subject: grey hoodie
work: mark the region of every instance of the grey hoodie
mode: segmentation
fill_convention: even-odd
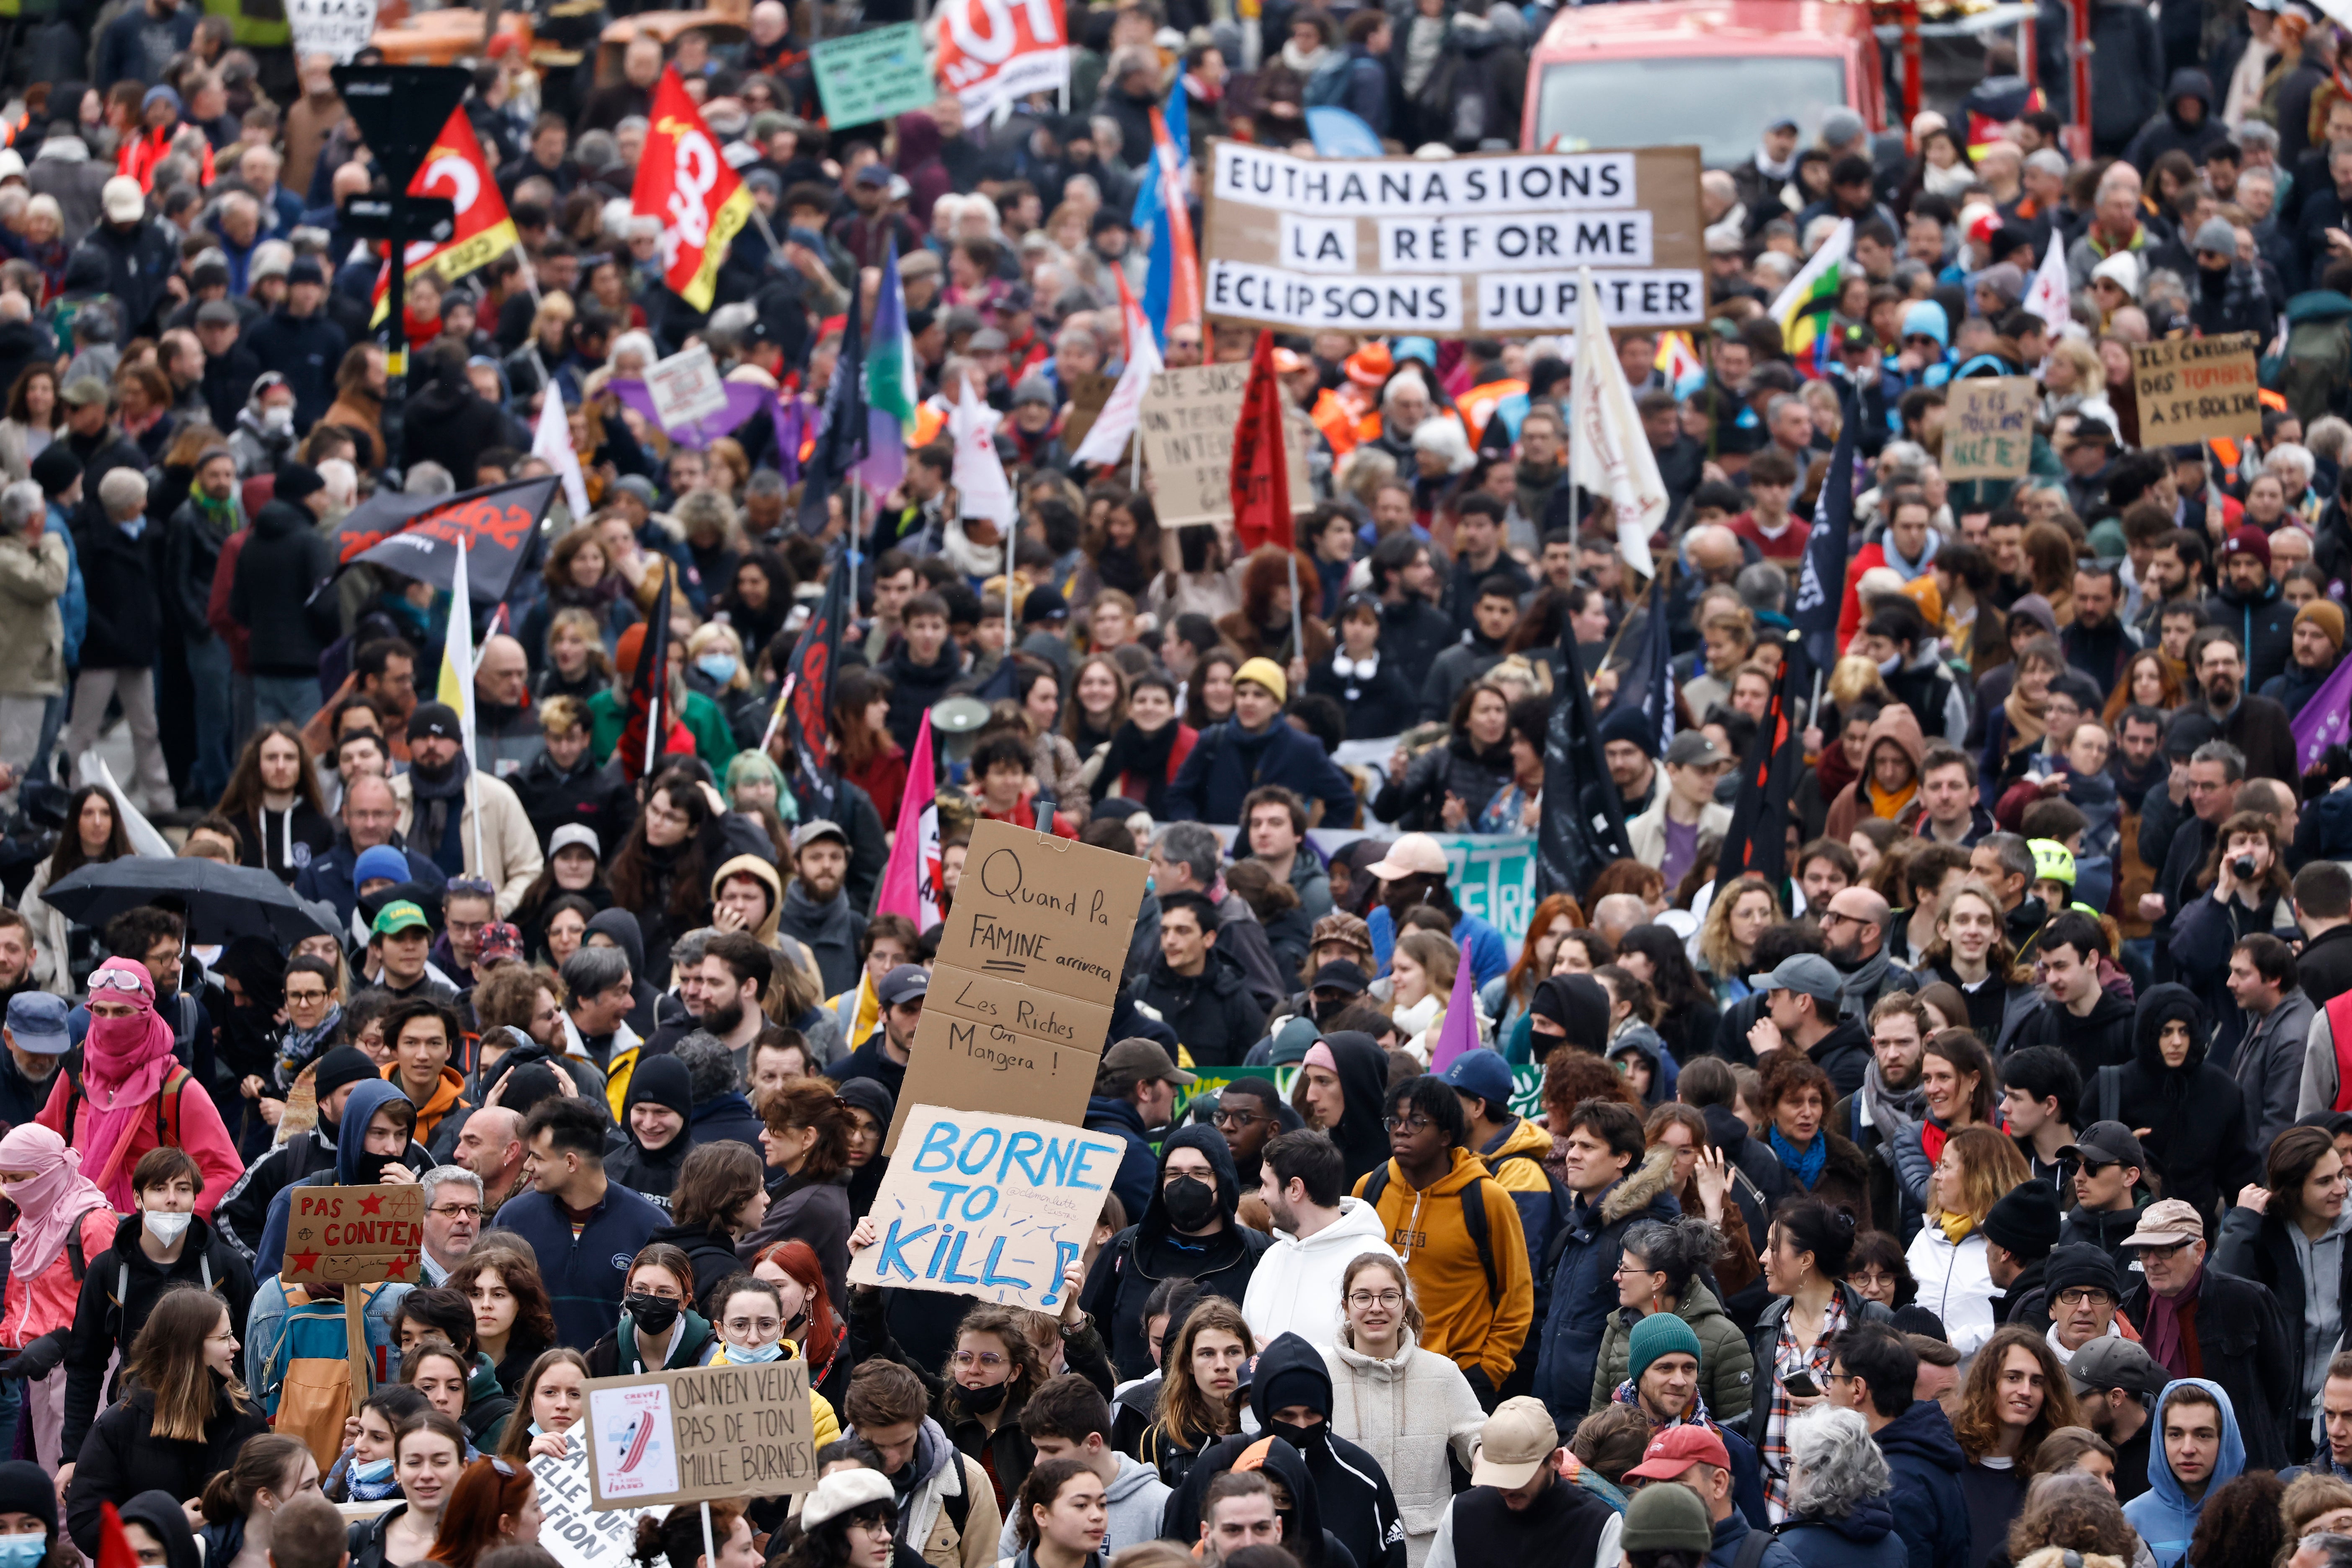
[[[1142,1544],[1160,1537],[1164,1507],[1171,1489],[1160,1479],[1155,1468],[1124,1454],[1113,1452],[1119,1469],[1107,1488],[1108,1517],[1103,1552],[1111,1557],[1128,1547]],[[1015,1532],[1016,1520],[1007,1516],[1003,1525],[998,1544],[1001,1568],[1020,1553],[1021,1546]]]

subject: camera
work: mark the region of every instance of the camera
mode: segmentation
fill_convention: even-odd
[[[2256,877],[2258,869],[2255,858],[2251,855],[2241,855],[2231,861],[2231,869],[2234,877],[2241,881],[2251,881]]]

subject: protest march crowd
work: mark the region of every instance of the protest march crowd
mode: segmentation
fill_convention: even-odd
[[[737,26],[637,33],[607,75],[496,36],[434,153],[466,168],[454,238],[411,251],[394,336],[384,251],[352,204],[394,194],[332,68],[256,5],[140,0],[7,22],[13,89],[0,132],[1,1199],[13,1220],[0,1294],[0,1568],[2352,1568],[2352,683],[2344,602],[2352,563],[2352,77],[2344,26],[2292,0],[2101,0],[2077,135],[2063,6],[2045,6],[2032,78],[1997,36],[1959,106],[1876,130],[1839,104],[1764,103],[1756,147],[1696,176],[1704,303],[1678,327],[1426,336],[1245,322],[1202,309],[1212,138],[1312,154],[1336,125],[1423,170],[1507,151],[1549,4],[1024,6],[1067,33],[1058,80],[983,113],[958,94],[863,125],[825,116],[803,16],[762,0]],[[861,1283],[934,972],[974,833],[1003,823],[1149,867],[1081,1120],[1121,1152],[1085,1247],[1038,1306],[958,1292],[969,1276]],[[785,1362],[805,1371],[814,1487],[644,1512],[619,1546],[577,1528],[592,1382]],[[413,1283],[325,1280],[303,1192],[420,1188]],[[1234,433],[1202,508],[1146,436],[1180,385]],[[2206,353],[2245,383],[2230,433],[2149,390],[2151,355]],[[1983,381],[2017,388],[2011,472],[1984,478]]]

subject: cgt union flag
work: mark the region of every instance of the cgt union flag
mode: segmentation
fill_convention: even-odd
[[[433,275],[445,284],[477,269],[519,245],[517,231],[463,108],[454,111],[407,187],[409,196],[446,196],[456,208],[453,236],[446,242],[416,241],[405,247],[406,278]],[[371,325],[380,323],[388,312],[389,264],[378,273]]]
[[[967,115],[979,119],[999,114],[1024,95],[1063,89],[1069,79],[1069,51],[1063,27],[1062,6],[1056,0],[950,0],[941,7],[937,76],[945,89],[958,97]]]
[[[686,92],[674,68],[666,68],[654,91],[650,126],[633,188],[633,213],[659,219],[663,226],[660,243],[666,284],[698,311],[709,309],[717,273],[733,237],[747,222],[753,208],[750,191],[718,150],[697,107]]]

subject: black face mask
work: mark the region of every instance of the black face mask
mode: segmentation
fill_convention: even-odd
[[[681,1303],[655,1296],[647,1292],[631,1291],[625,1295],[623,1304],[638,1330],[655,1335],[664,1335],[678,1320],[682,1308]]]
[[[962,1409],[972,1415],[983,1415],[997,1409],[1003,1402],[1009,1384],[1001,1384],[975,1388],[957,1383],[950,1384],[952,1395]]]
[[[1206,1226],[1216,1215],[1217,1195],[1212,1186],[1195,1177],[1182,1176],[1162,1187],[1161,1199],[1171,1222],[1179,1230],[1194,1231]]]
[[[400,1155],[377,1155],[362,1148],[354,1157],[353,1179],[349,1184],[365,1186],[380,1184],[384,1171],[403,1162]]]
[[[1318,1452],[1326,1446],[1328,1433],[1328,1422],[1319,1422],[1311,1426],[1297,1426],[1276,1421],[1269,1421],[1261,1428],[1264,1435],[1279,1437],[1288,1442],[1303,1455]]]

